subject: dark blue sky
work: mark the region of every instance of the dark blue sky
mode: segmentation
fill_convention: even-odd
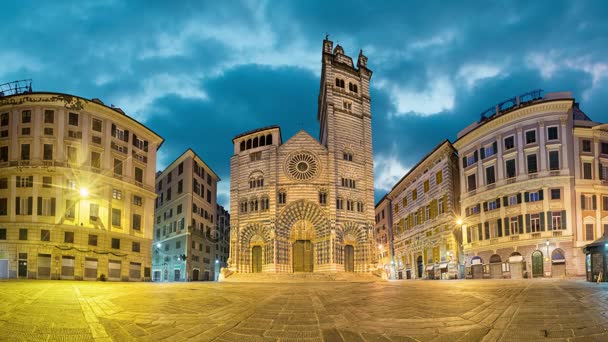
[[[369,58],[369,66],[374,72],[371,91],[375,158],[376,198],[380,198],[408,169],[444,138],[454,139],[458,131],[479,117],[479,113],[499,101],[538,87],[548,91],[572,91],[584,111],[595,121],[608,122],[608,2],[550,1],[390,2],[356,1],[341,2],[311,1],[140,1],[97,0],[66,2],[4,2],[0,14],[3,30],[0,48],[0,82],[33,77],[35,91],[65,92],[89,98],[96,97],[122,108],[167,139],[159,153],[159,170],[190,146],[221,176],[218,201],[227,205],[230,176],[231,137],[244,131],[272,124],[280,124],[285,141],[302,128],[317,137],[316,107],[320,73],[321,44],[326,32],[353,57],[361,47]]]

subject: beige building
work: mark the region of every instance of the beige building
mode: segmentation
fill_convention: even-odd
[[[215,263],[220,236],[216,228],[217,217],[216,208],[217,184],[220,179],[214,172],[192,149],[188,149],[163,171],[158,173],[156,179],[156,188],[157,196],[155,215],[153,257],[153,281],[185,281],[214,280],[216,269]]]
[[[587,241],[586,232],[590,234],[588,242],[600,234],[603,222],[599,196],[605,192],[599,172],[602,160],[600,137],[604,137],[603,127],[592,122],[578,107],[570,93],[549,93],[542,97],[540,91],[534,91],[505,101],[482,114],[482,119],[466,128],[458,134],[458,139],[454,144],[462,161],[460,167],[464,249],[466,256],[467,273],[472,277],[510,278],[575,275],[583,275],[585,262],[581,248]]]
[[[67,94],[32,92],[0,97],[0,278],[77,279],[142,280],[150,277],[154,198],[154,180],[157,150],[164,141],[161,137],[117,108],[105,106],[99,99],[90,100]]]
[[[385,195],[375,206],[375,229],[374,234],[375,246],[373,246],[377,253],[378,267],[382,269],[389,278],[395,278],[395,265],[393,243],[393,230],[391,208],[391,200]]]
[[[369,84],[372,73],[367,67],[367,58],[360,52],[356,66],[339,45],[334,48],[332,42],[325,38],[323,42],[322,67],[317,118],[320,125],[318,141],[303,130],[283,143],[279,127],[271,126],[240,134],[233,139],[235,153],[231,159],[231,219],[232,223],[229,272],[368,272],[372,270],[372,234],[374,222],[373,169]]]
[[[460,227],[457,223],[459,208],[459,195],[458,162],[455,150],[447,139],[429,153],[402,178],[387,195],[392,204],[393,241],[398,279],[446,279],[459,277],[459,261],[462,257],[460,235]]]

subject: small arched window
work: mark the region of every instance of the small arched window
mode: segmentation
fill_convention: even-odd
[[[265,137],[263,134],[260,138],[260,143],[259,143],[260,145],[258,146],[265,146]]]
[[[353,91],[353,85],[350,81],[349,83],[349,90],[352,91]]]
[[[245,149],[245,141],[241,141],[240,146],[240,151],[244,151]]]
[[[246,146],[247,144],[246,149],[251,149],[252,144],[252,140],[250,139],[248,139],[246,144]]]
[[[255,137],[253,140],[253,144],[252,148],[257,148],[258,146],[258,137]]]
[[[353,87],[353,92],[357,93],[358,92],[358,88],[356,84],[354,84]]]
[[[285,204],[286,202],[286,192],[284,190],[280,190],[278,194],[278,203],[281,204]]]
[[[341,88],[345,88],[345,81],[344,80],[340,80],[340,86]]]
[[[340,87],[340,79],[336,78],[336,86],[339,87]]]
[[[266,145],[272,145],[273,143],[272,135],[270,134],[269,133],[266,137]]]

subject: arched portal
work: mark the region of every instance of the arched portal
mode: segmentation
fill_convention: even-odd
[[[543,275],[543,254],[541,251],[537,250],[536,251],[532,253],[532,273],[533,277],[542,277]]]

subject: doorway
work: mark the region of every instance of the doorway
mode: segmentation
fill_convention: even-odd
[[[255,273],[261,273],[262,271],[262,250],[261,246],[254,246],[252,249],[252,272]]]
[[[194,281],[198,281],[199,279],[199,271],[198,269],[194,269],[192,275],[192,279],[190,280]]]
[[[423,276],[423,270],[424,266],[423,264],[423,260],[422,256],[418,256],[417,261],[417,276],[418,278],[422,278]]]
[[[352,245],[345,245],[344,259],[344,263],[345,271],[348,272],[354,272],[354,246]]]
[[[293,272],[312,272],[314,260],[313,259],[313,248],[311,240],[297,240],[293,246]]]
[[[27,278],[28,274],[28,270],[27,253],[19,253],[18,270],[18,277],[21,278]]]
[[[543,275],[543,255],[541,251],[537,250],[532,255],[532,273],[533,277],[542,277]]]

